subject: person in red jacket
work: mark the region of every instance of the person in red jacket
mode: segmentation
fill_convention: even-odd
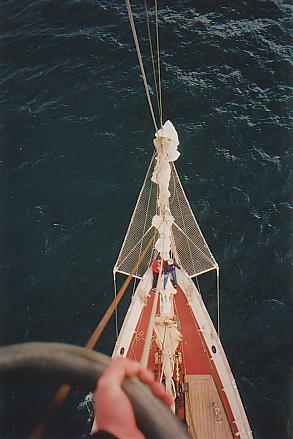
[[[158,255],[157,256],[154,260],[152,264],[153,279],[152,282],[152,291],[155,292],[158,280],[160,270],[161,262],[161,257],[162,256]]]

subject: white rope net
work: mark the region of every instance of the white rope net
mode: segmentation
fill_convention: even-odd
[[[208,246],[192,211],[182,186],[174,164],[172,162],[171,166],[172,170],[169,188],[171,194],[170,201],[170,209],[175,221],[172,227],[174,254],[178,256],[178,260],[191,277],[216,269],[218,265]]]
[[[172,229],[172,250],[179,264],[186,270],[190,278],[217,268],[218,266],[203,236],[189,204],[178,176],[174,163],[171,163],[171,177],[169,187],[170,194],[169,203],[171,213],[175,220]],[[151,181],[156,162],[153,156],[142,187],[119,255],[114,268],[114,272],[119,272],[127,275],[131,273],[147,244],[156,231],[152,224],[152,220],[155,214],[158,213],[157,204],[157,185]],[[141,262],[134,276],[138,278],[142,277],[150,265],[155,255],[154,247],[152,245]]]
[[[151,176],[152,176],[155,164],[155,155],[153,155],[132,216],[123,244],[114,268],[114,272],[119,272],[127,275],[131,273],[134,267],[155,231],[154,227],[152,227],[152,221],[153,217],[157,212],[157,185],[151,181]],[[154,242],[153,244],[149,249],[140,264],[134,277],[141,278],[148,268],[154,256]]]

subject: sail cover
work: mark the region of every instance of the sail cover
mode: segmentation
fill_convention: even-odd
[[[154,153],[152,158],[144,181],[124,240],[123,244],[114,268],[114,272],[119,272],[127,275],[132,273],[137,279],[142,277],[151,264],[156,252],[154,247],[156,239],[158,238],[158,233],[153,224],[153,218],[158,212],[158,185],[152,180],[156,164],[156,157]],[[171,172],[169,187],[170,196],[169,201],[170,212],[174,220],[172,226],[171,247],[178,263],[186,270],[190,277],[193,277],[217,268],[218,266],[205,240],[189,204],[178,176],[174,163],[170,162]],[[153,237],[153,242],[144,256],[139,265],[133,274],[133,270],[148,244]]]

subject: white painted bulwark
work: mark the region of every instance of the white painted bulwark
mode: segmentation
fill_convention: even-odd
[[[129,307],[117,340],[114,348],[112,356],[115,357],[119,355],[126,356],[140,316],[145,305],[146,299],[149,292],[151,288],[152,278],[152,271],[150,267],[138,285]],[[123,354],[121,354],[121,350],[123,347]]]

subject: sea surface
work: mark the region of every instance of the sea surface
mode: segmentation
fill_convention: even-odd
[[[125,6],[123,0],[4,0],[1,6],[1,162],[1,345],[39,341],[84,344],[113,298],[112,271],[153,150],[154,129],[147,105]],[[290,43],[291,6],[284,0],[189,0],[173,1],[159,0],[159,17],[164,121],[170,118],[179,132],[181,156],[176,165],[186,192],[207,241],[221,268],[221,338],[243,400],[255,439],[291,439],[292,433],[289,350],[292,336],[290,293],[292,286],[290,227],[292,207],[290,121],[292,79],[292,55]],[[0,402],[0,439],[25,439],[47,407],[56,386],[37,383],[2,386]],[[47,437],[54,439],[79,439],[89,430],[88,411],[82,404],[85,394],[75,390],[51,426]],[[143,1],[132,2],[152,97],[154,91]],[[97,345],[97,350],[110,354],[115,340],[115,326],[113,320]],[[213,278],[206,282],[207,292],[202,291],[205,302],[214,319],[216,302]],[[119,309],[120,322],[129,302],[130,292]],[[154,15],[150,5],[151,27],[154,31]]]

